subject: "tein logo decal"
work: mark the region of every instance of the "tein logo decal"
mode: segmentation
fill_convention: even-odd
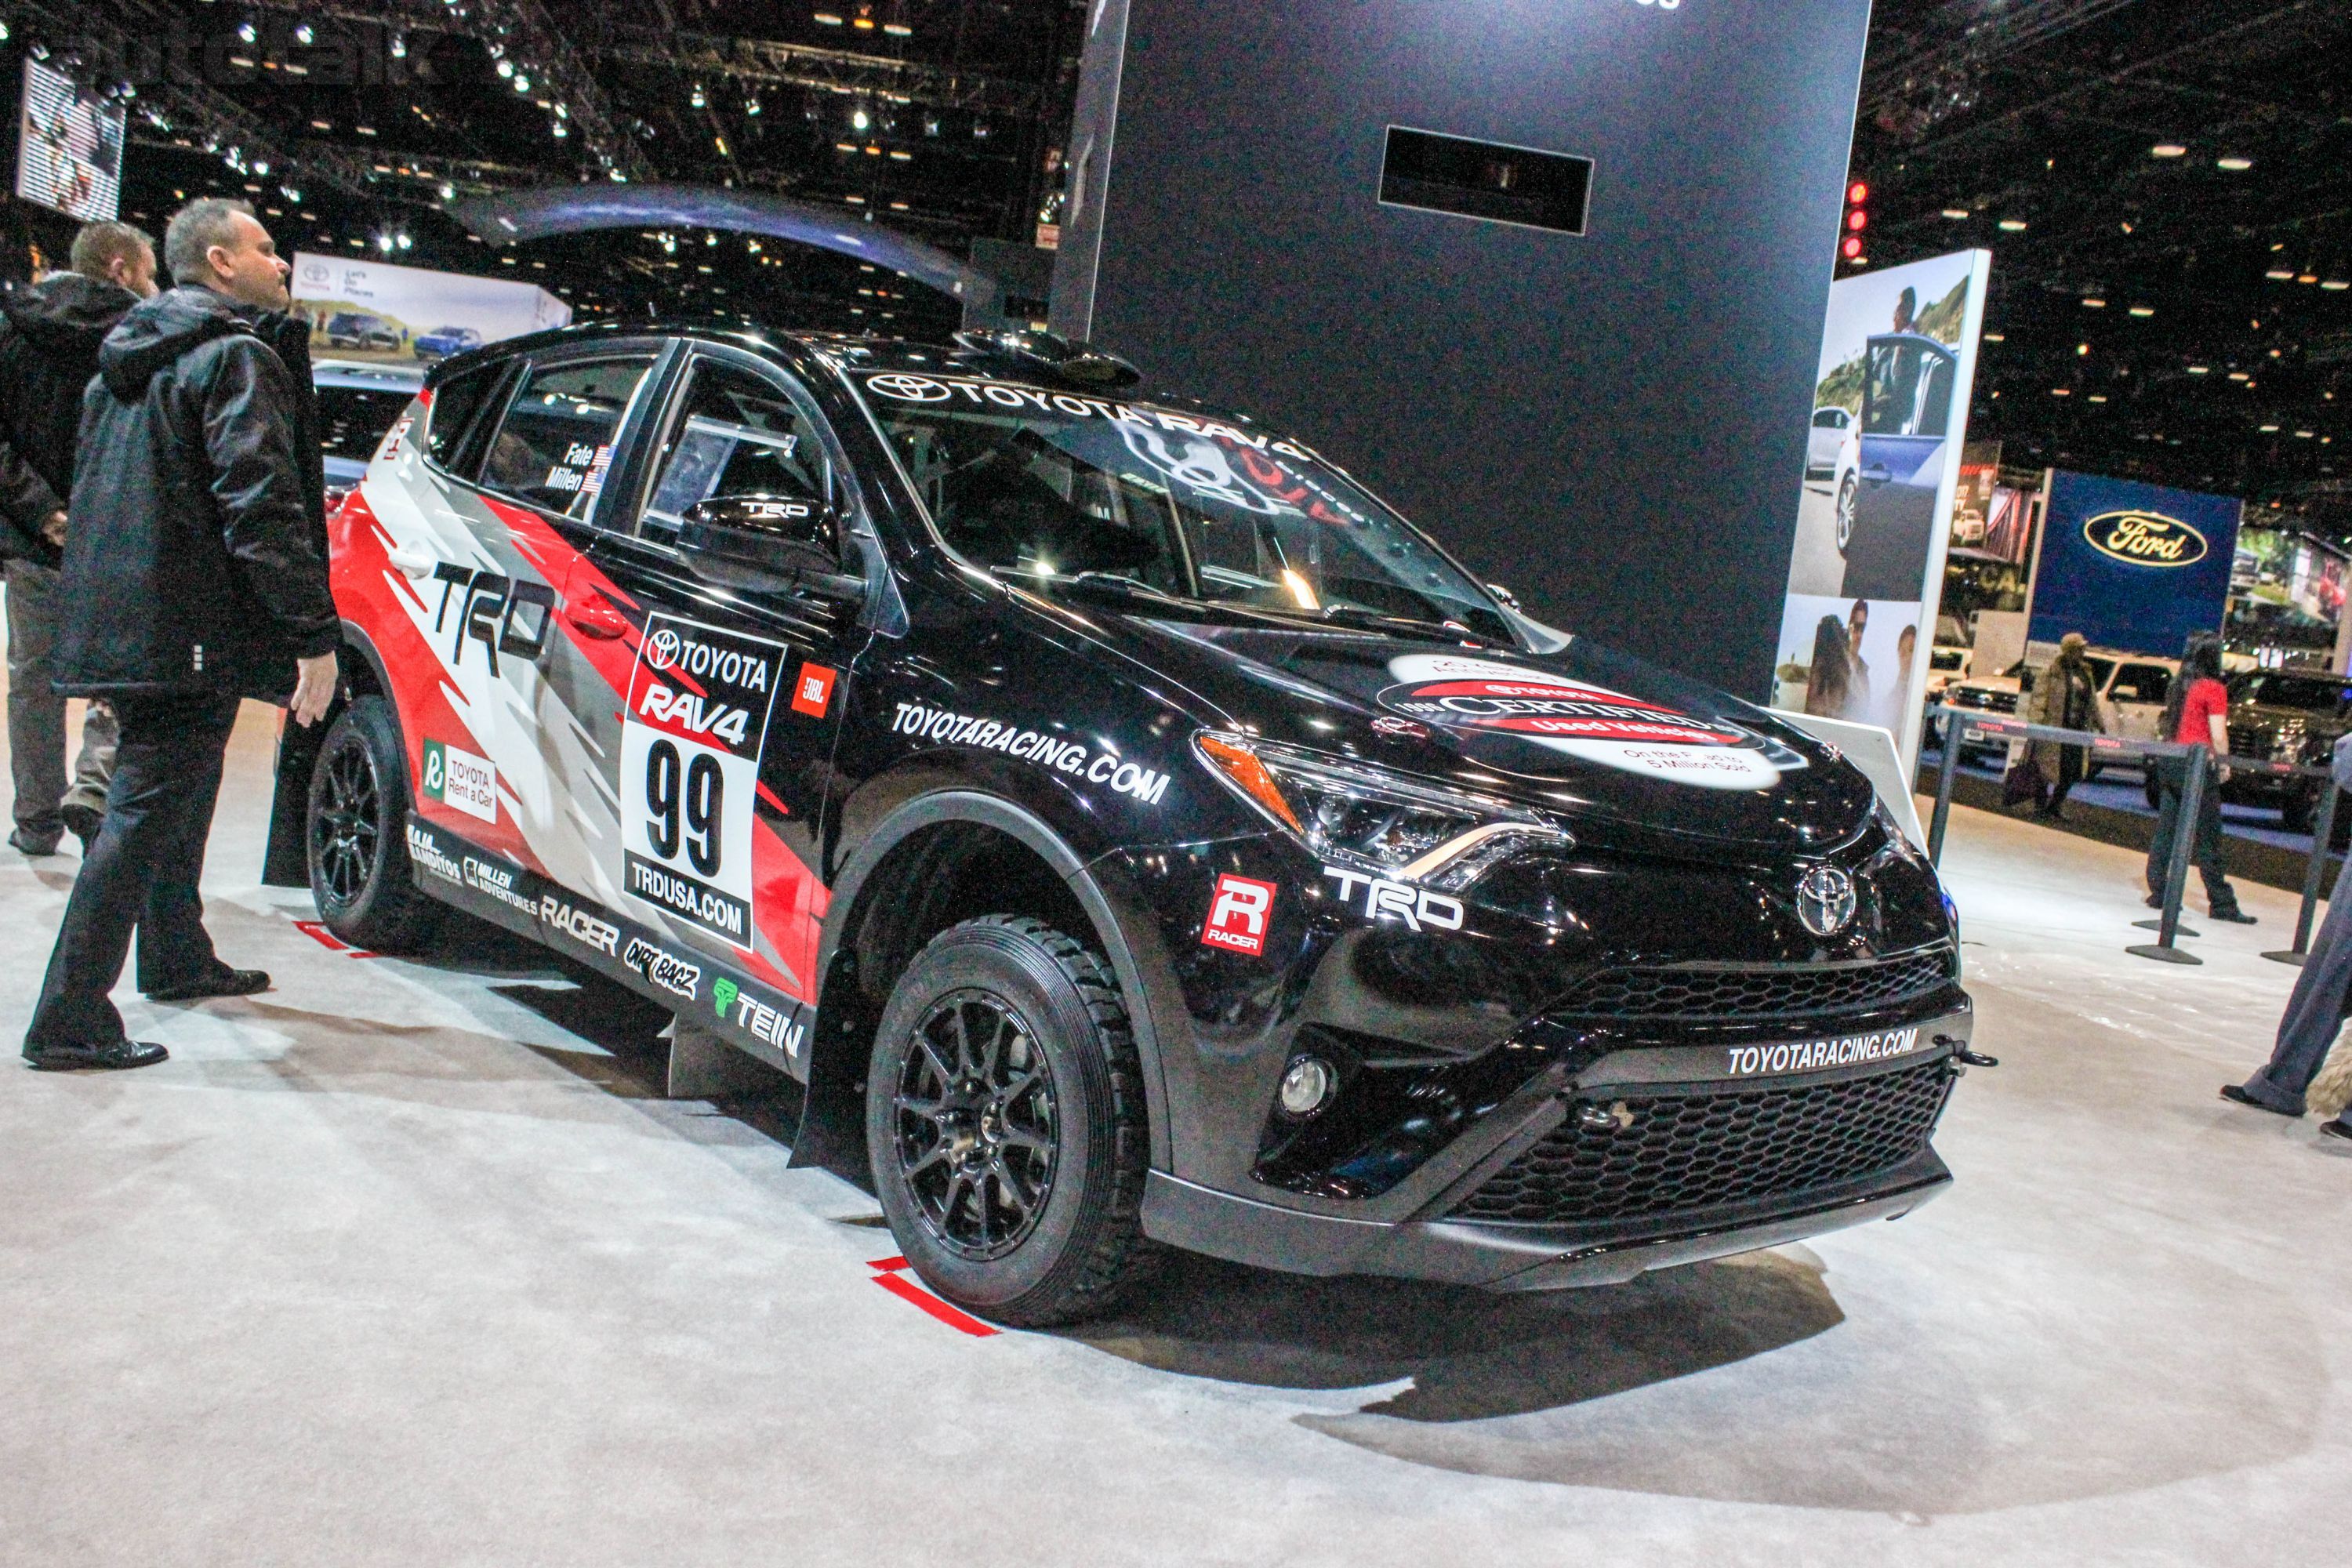
[[[2096,514],[2083,524],[2084,537],[2094,549],[2114,559],[2132,564],[2158,567],[2182,567],[2202,561],[2209,552],[2209,545],[2201,531],[2181,521],[2151,511],[2127,510]]]

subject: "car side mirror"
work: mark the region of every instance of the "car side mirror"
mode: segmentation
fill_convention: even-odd
[[[863,578],[842,572],[835,546],[843,532],[840,511],[820,501],[798,497],[766,495],[728,495],[698,501],[683,514],[678,542],[711,579],[728,586],[760,591],[806,589],[836,597],[854,598],[864,594]]]
[[[1521,603],[1513,592],[1500,583],[1488,583],[1486,586],[1490,594],[1509,610],[1523,613]]]

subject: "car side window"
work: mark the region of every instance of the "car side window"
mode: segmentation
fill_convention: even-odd
[[[812,414],[781,385],[743,367],[706,358],[695,363],[655,467],[656,477],[646,516],[650,530],[675,532],[695,503],[719,497],[769,497],[828,503],[834,500],[833,478],[824,442]]]
[[[446,379],[435,388],[426,418],[426,455],[434,465],[446,470],[453,468],[464,440],[486,398],[495,389],[505,366],[489,363]]]
[[[614,456],[614,443],[631,400],[655,361],[653,353],[647,353],[589,361],[571,361],[533,366],[516,393],[484,457],[480,484],[538,508],[577,519],[586,518]]]
[[[2129,663],[2120,669],[2111,695],[2115,701],[2147,704],[2160,704],[2166,700],[2170,684],[2170,673],[2159,666]]]

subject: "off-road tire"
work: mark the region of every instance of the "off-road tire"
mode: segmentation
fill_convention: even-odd
[[[424,944],[445,909],[416,888],[405,841],[409,800],[406,759],[392,709],[384,698],[370,695],[357,698],[328,731],[314,765],[308,793],[304,839],[310,883],[320,919],[337,938],[360,948],[386,952],[410,952]]]
[[[944,1300],[1011,1326],[1039,1327],[1097,1316],[1138,1282],[1155,1255],[1139,1225],[1150,1147],[1140,1066],[1126,1005],[1107,961],[1085,943],[1035,918],[1002,914],[969,920],[937,935],[905,970],[885,1007],[869,1067],[866,1116],[871,1173],[893,1236],[917,1274]],[[1025,1227],[1008,1219],[1004,1237],[992,1242],[988,1224],[993,1194],[1003,1213],[1017,1207],[1014,1182],[1036,1173],[1034,1120],[1025,1123],[1026,1148],[985,1141],[991,1105],[1005,1139],[1016,1115],[1036,1116],[1034,1085],[1015,1105],[971,1090],[979,1103],[955,1110],[928,1086],[936,1079],[943,1090],[1033,1076],[1027,1065],[1042,1058],[1050,1104],[1052,1160]],[[982,1044],[950,1062],[956,1024],[977,1036],[992,1016],[1005,1020],[995,1068],[963,1070],[982,1059]],[[943,1215],[938,1186],[976,1168],[978,1187],[949,1188]],[[971,1163],[994,1154],[1008,1163],[996,1176]],[[929,1057],[919,1057],[919,1028],[933,1042]],[[962,1087],[940,1077],[944,1068],[962,1076]],[[967,1150],[961,1159],[941,1153],[951,1145]]]

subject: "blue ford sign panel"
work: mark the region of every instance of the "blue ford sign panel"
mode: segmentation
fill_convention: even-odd
[[[2156,653],[2178,653],[2188,633],[2221,626],[2242,502],[2238,499],[2059,470],[2053,477],[2029,632],[2032,641],[2054,643],[2068,631],[2080,631],[2092,644]]]

